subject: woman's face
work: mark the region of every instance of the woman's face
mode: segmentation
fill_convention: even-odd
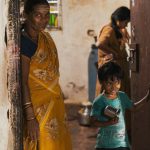
[[[116,21],[117,26],[121,29],[124,29],[126,26],[127,28],[127,26],[129,22],[129,20],[126,20],[122,21]]]
[[[109,78],[107,81],[103,81],[102,83],[103,89],[104,89],[106,94],[113,98],[114,96],[115,98],[121,86],[121,80],[116,78],[113,79],[113,80]]]
[[[48,23],[49,19],[49,7],[48,5],[40,4],[38,6],[37,4],[34,8],[33,12],[32,12],[26,16],[26,22],[30,28],[31,28],[36,31],[41,31],[45,29]]]

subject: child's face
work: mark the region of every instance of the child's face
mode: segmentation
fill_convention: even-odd
[[[121,86],[121,80],[116,78],[115,76],[113,79],[113,80],[109,78],[107,81],[103,81],[102,84],[104,91],[105,89],[105,94],[106,94],[113,97],[114,96],[116,96]]]

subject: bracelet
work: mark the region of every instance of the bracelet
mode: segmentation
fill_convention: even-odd
[[[24,104],[22,105],[24,106],[33,104],[30,102],[28,102]]]
[[[32,106],[32,104],[26,106],[22,109],[26,109]]]
[[[25,119],[28,121],[34,120],[35,118],[36,117],[32,117],[32,118]]]

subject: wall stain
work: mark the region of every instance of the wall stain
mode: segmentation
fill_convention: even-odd
[[[71,7],[75,7],[79,5],[79,6],[83,6],[90,5],[93,3],[93,0],[70,0],[72,1],[68,0],[71,6]]]
[[[80,92],[85,89],[85,86],[84,85],[80,86],[77,85],[73,82],[69,82],[67,85],[68,88],[70,88],[76,93]]]

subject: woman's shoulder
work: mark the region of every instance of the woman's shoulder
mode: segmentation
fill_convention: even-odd
[[[103,35],[101,34],[105,35],[103,34],[110,36],[108,35],[112,35],[114,32],[114,31],[110,24],[106,24],[108,25],[103,26],[101,30],[99,35]]]
[[[26,56],[30,58],[35,54],[36,50],[38,45],[35,43],[33,41],[23,34],[21,34],[21,43],[20,44],[21,54]]]
[[[53,40],[49,32],[45,31],[40,32],[48,39],[51,41],[53,41]]]
[[[52,49],[53,48],[56,52],[57,50],[57,49],[54,41],[52,37],[49,32],[45,31],[43,31],[41,32],[44,38],[46,38]]]
[[[45,30],[41,32],[43,34],[48,37],[52,38],[49,32]]]
[[[113,32],[114,31],[110,24],[106,24],[108,25],[103,26],[102,31],[106,31]]]
[[[50,33],[49,32],[44,30],[45,31],[40,32],[46,35],[50,36]]]

